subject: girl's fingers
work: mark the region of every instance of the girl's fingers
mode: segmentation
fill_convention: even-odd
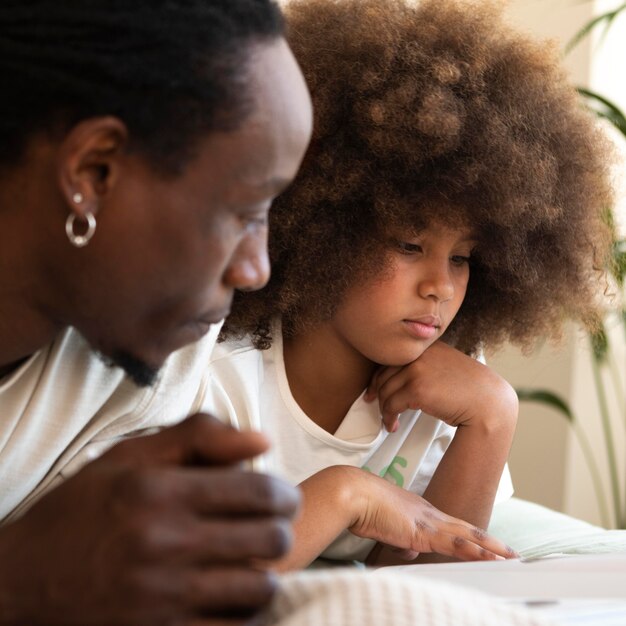
[[[453,518],[456,525],[460,525],[465,529],[463,534],[472,542],[484,548],[489,551],[505,558],[518,558],[519,554],[512,548],[502,541],[486,532],[486,531],[461,520]]]
[[[441,536],[439,544],[436,548],[436,552],[465,561],[503,560],[503,557],[480,546],[458,535],[449,535],[445,536]]]
[[[494,560],[515,558],[519,556],[510,546],[490,535],[485,531],[462,520],[447,515],[433,507],[424,513],[420,518],[415,520],[414,542],[409,546],[402,546],[403,548],[419,552],[432,552],[456,558],[462,560]]]
[[[397,431],[399,427],[399,415],[393,415],[391,416],[383,417],[383,424],[385,428],[388,432],[393,433]]]
[[[404,549],[400,548],[390,547],[391,551],[397,554],[398,557],[404,560],[409,561],[415,560],[419,556],[420,552],[408,549]]]
[[[404,411],[415,406],[416,402],[409,384],[412,378],[403,375],[407,367],[385,367],[378,370],[373,377],[363,399],[371,403],[377,396],[384,426],[388,432],[395,432],[398,427],[398,416]]]
[[[416,400],[409,384],[407,384],[399,377],[388,380],[379,392],[379,402],[381,414],[385,425],[392,424],[403,411],[416,406]]]
[[[438,534],[438,537],[451,542],[447,548],[452,551],[443,553],[464,560],[489,560],[518,558],[519,556],[510,546],[479,528],[455,518],[450,518],[450,523],[446,530]]]
[[[391,378],[404,368],[400,367],[395,367],[381,367],[375,372],[365,393],[364,399],[369,402],[373,401],[379,393],[382,386]]]

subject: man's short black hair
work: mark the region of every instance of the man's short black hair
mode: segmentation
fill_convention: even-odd
[[[130,148],[145,152],[152,164],[166,171],[179,169],[199,135],[214,130],[234,129],[250,112],[246,83],[246,63],[255,45],[282,36],[284,26],[279,8],[269,0],[4,0],[0,4],[0,77],[3,95],[0,101],[0,166],[10,166],[18,161],[29,138],[39,132],[65,132],[80,120],[101,115],[115,115],[125,122],[130,132]]]

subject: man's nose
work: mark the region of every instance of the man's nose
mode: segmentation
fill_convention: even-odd
[[[255,236],[243,240],[235,252],[224,274],[224,282],[235,289],[243,291],[250,291],[262,288],[268,282],[270,275],[270,265],[267,247],[267,238]]]

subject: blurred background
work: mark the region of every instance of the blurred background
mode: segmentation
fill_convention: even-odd
[[[626,527],[626,324],[621,301],[613,297],[614,311],[607,311],[605,331],[593,341],[579,327],[569,326],[561,346],[541,345],[528,357],[508,347],[487,361],[517,389],[549,392],[535,395],[541,401],[523,400],[520,404],[520,421],[510,460],[516,495],[591,522],[609,527]],[[507,16],[512,25],[539,37],[555,39],[563,54],[563,62],[574,84],[600,94],[624,112],[626,105],[626,2],[611,0],[510,0],[507,5]],[[625,197],[626,157],[616,170],[615,181],[619,191],[618,205],[614,208],[621,240],[626,239]],[[622,122],[600,101],[581,98],[582,104],[600,104],[603,112],[613,117],[614,124],[601,120],[615,139],[622,156],[626,155],[626,126],[620,132],[614,127]],[[599,20],[569,52],[565,52],[567,43],[595,19]],[[626,260],[623,243],[616,253]],[[623,286],[616,284],[613,293],[623,292]]]

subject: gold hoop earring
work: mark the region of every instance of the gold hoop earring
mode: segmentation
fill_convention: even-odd
[[[95,217],[91,212],[87,212],[84,217],[87,222],[87,230],[83,235],[79,235],[74,232],[74,226],[77,216],[75,213],[69,213],[65,226],[66,234],[71,244],[77,248],[81,248],[87,245],[95,233],[96,227],[96,221]]]

